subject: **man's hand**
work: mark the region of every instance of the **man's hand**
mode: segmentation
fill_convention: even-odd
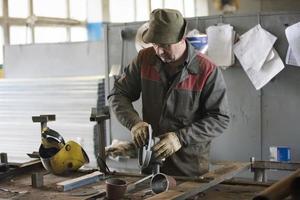
[[[143,146],[145,144],[148,137],[148,128],[149,124],[145,122],[140,122],[138,123],[132,127],[131,132],[131,133],[134,143],[138,148]]]
[[[172,132],[170,132],[160,136],[160,141],[153,147],[154,155],[155,153],[155,158],[162,159],[168,157],[180,149],[182,145],[181,145],[176,133]]]
[[[128,156],[132,158],[136,157],[136,149],[135,145],[131,142],[125,141],[121,141],[113,139],[112,144],[106,147],[105,148],[105,154],[106,156],[110,156],[114,158],[118,156]]]

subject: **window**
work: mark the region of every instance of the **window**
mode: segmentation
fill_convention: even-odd
[[[87,3],[87,9],[88,11],[87,20],[89,23],[100,22],[102,21],[102,1],[98,0],[88,0]]]
[[[87,29],[83,27],[72,27],[71,30],[71,42],[86,41],[87,41]]]
[[[29,4],[28,0],[9,0],[8,3],[8,9],[9,15],[10,17],[23,18],[27,18],[29,15]],[[1,2],[2,4],[2,1]]]
[[[33,0],[33,11],[36,16],[55,17],[62,18],[66,18],[67,16],[67,7],[66,0]]]
[[[183,0],[165,0],[165,4],[164,7],[166,8],[175,9],[179,11],[184,15],[183,10]]]
[[[85,20],[87,19],[87,0],[70,0],[70,18],[84,21]]]
[[[0,0],[0,16],[3,16],[3,0]]]
[[[31,33],[31,29],[29,27],[23,26],[10,26],[10,44],[14,45],[15,44],[27,44],[32,42]]]
[[[35,42],[38,43],[49,43],[66,42],[67,40],[67,29],[64,27],[36,27],[35,30]]]
[[[134,0],[110,0],[109,11],[110,9],[110,21],[113,22],[131,22],[135,20]]]
[[[0,48],[1,46],[0,51],[0,65],[4,64],[3,63],[3,50],[4,40],[3,29],[1,25],[0,28]]]
[[[181,12],[184,17],[194,17],[195,15],[195,1],[193,0],[151,0],[151,10],[153,10],[159,8],[166,8],[175,9]]]
[[[192,0],[185,0],[184,3],[184,13],[185,17],[194,17],[195,15],[195,8],[194,1]]]
[[[153,10],[159,8],[163,8],[163,4],[162,0],[151,0],[151,10]]]
[[[145,21],[149,20],[149,16],[150,12],[149,7],[148,0],[137,0],[136,3],[136,21]]]

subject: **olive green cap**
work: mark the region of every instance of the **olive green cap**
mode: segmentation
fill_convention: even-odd
[[[149,24],[149,29],[145,31],[143,35],[143,39],[146,43],[167,44],[171,44],[178,43],[183,37],[185,33],[187,24],[181,13],[179,11],[171,9],[156,9],[151,12]]]

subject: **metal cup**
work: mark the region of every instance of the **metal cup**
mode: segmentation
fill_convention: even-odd
[[[122,180],[123,179],[112,178],[105,181],[106,185],[106,195],[107,199],[112,200],[117,200],[121,199],[124,195],[126,191],[127,187],[126,181]]]
[[[169,176],[165,174],[161,173],[158,173],[154,175],[151,180],[150,185],[152,192],[156,194],[163,192],[164,192],[175,187],[176,187],[176,180],[171,176]]]

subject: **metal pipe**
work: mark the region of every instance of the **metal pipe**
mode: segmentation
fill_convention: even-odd
[[[261,192],[256,196],[252,199],[255,200],[280,200],[290,195],[290,188],[291,184],[295,178],[300,176],[300,169],[297,170],[288,176],[277,182],[272,185]]]

